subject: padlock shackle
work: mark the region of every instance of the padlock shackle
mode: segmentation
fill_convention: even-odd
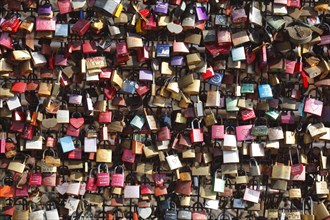
[[[316,87],[311,89],[310,89],[307,94],[307,97],[310,98],[314,98],[320,100],[322,100],[322,94],[320,90]],[[315,90],[315,95],[317,96],[313,97],[311,95],[311,93],[314,92]]]
[[[104,164],[99,164],[98,167],[98,173],[102,173],[100,172],[101,170],[101,165],[105,165],[106,169],[106,173],[109,173],[108,166],[105,162]]]
[[[310,196],[307,197],[302,199],[302,204],[303,214],[305,214],[305,201],[308,202],[309,200],[310,204],[310,208],[311,206],[310,210],[310,214],[313,215],[314,210],[314,206],[312,197]],[[305,200],[309,199],[308,200],[308,201]]]
[[[196,211],[200,211],[198,210],[203,211],[204,211],[204,207],[202,203],[200,202],[195,202],[192,207],[194,212]]]
[[[254,162],[254,165],[257,166],[259,165],[257,161],[255,158],[251,158],[249,159],[249,166],[252,167],[252,162]],[[251,161],[253,161],[251,162]]]
[[[92,177],[92,174],[94,169],[90,169],[89,173],[89,177]]]
[[[196,118],[192,120],[191,125],[191,129],[195,129],[194,124],[195,120],[196,121],[198,122],[198,129],[202,128],[200,126],[200,122],[198,118]]]
[[[124,174],[124,167],[121,165],[119,165],[114,168],[114,173],[117,174],[118,167],[119,168],[121,168],[121,173],[119,174]]]
[[[264,121],[266,123],[264,125],[268,126],[268,121],[266,117],[256,117],[254,121],[253,125],[256,126],[256,122],[260,121]]]
[[[224,217],[228,217],[229,220],[233,219],[232,218],[231,215],[227,212],[222,212],[218,215],[217,220],[220,220],[224,218]]]
[[[51,151],[52,152],[54,157],[58,156],[57,155],[56,151],[55,150],[51,148],[48,148],[44,150],[43,153],[43,160],[45,158],[45,154],[47,151]]]
[[[235,130],[234,126],[230,125],[226,127],[225,130],[225,134],[228,134],[228,129],[232,129],[233,133],[236,134],[236,130]]]

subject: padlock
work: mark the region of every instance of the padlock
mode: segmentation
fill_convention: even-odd
[[[225,186],[226,181],[225,181],[223,173],[221,179],[217,177],[218,175],[218,171],[220,170],[217,170],[214,174],[214,176],[212,180],[212,190],[215,192],[224,192]]]
[[[255,158],[250,158],[249,163],[249,172],[250,176],[259,176],[261,175],[260,168]],[[251,163],[253,162],[254,164]]]
[[[35,171],[36,172],[31,172],[29,175],[29,180],[28,185],[31,186],[41,186],[42,184],[42,173],[40,171],[40,166],[38,171],[38,169],[36,166]]]
[[[190,136],[191,142],[194,143],[203,142],[204,140],[203,132],[200,126],[200,124],[199,119],[195,118],[197,119],[193,119],[191,123],[191,127]],[[196,128],[194,127],[194,123],[196,120],[198,124],[198,128]]]
[[[323,202],[323,201],[316,204],[315,208],[314,206],[313,214],[315,215],[315,219],[326,219],[330,216],[329,212],[327,208]]]
[[[124,167],[122,166],[116,166],[114,169],[114,174],[112,176],[111,186],[114,187],[122,187],[123,189],[124,185],[124,178],[125,180],[124,171]],[[121,171],[119,172],[116,170],[121,169]]]
[[[99,164],[98,167],[97,179],[96,184],[98,187],[106,187],[110,185],[110,178],[108,168],[109,167],[105,164],[104,164],[106,168],[106,172],[101,172],[101,168],[102,164]]]
[[[223,145],[223,150],[236,150],[237,148],[237,141],[236,136],[235,134],[231,134],[228,132],[230,128],[231,129],[233,133],[234,132],[234,128],[231,126],[230,126],[225,129],[225,130]]]
[[[86,190],[91,191],[96,191],[97,189],[96,179],[93,175],[93,173],[94,169],[90,169],[88,179],[87,177]]]

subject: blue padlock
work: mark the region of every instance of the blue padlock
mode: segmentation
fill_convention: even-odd
[[[135,92],[136,85],[137,85],[135,81],[128,80],[124,80],[122,86],[122,92],[132,94],[136,93]]]
[[[212,85],[219,86],[221,86],[222,81],[223,77],[224,74],[222,73],[218,73],[216,72],[214,76],[208,80],[208,83]]]
[[[134,129],[141,130],[143,126],[145,123],[145,118],[141,116],[137,115],[135,115],[131,122],[130,123],[130,124]]]
[[[272,99],[273,97],[273,95],[271,87],[269,84],[261,84],[259,85],[258,86],[258,90],[260,99]]]

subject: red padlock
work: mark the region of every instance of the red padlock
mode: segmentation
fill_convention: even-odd
[[[85,19],[81,19],[79,20],[73,25],[71,29],[73,33],[78,35],[81,36],[85,35],[85,34],[89,29],[91,25],[91,22]]]
[[[124,167],[122,166],[116,166],[114,169],[114,174],[112,175],[112,179],[111,186],[114,187],[124,187],[124,177],[125,179],[124,171]],[[121,169],[122,170],[118,173],[117,169]]]
[[[139,14],[142,16],[147,17],[149,17],[151,13],[150,9],[146,9],[148,8],[139,10]]]
[[[241,111],[241,116],[243,121],[254,119],[256,117],[255,113],[253,109],[252,110],[246,109]]]
[[[295,65],[294,73],[299,73],[303,71],[303,67],[302,58],[300,58],[302,57],[298,58],[298,60]]]
[[[11,91],[15,93],[25,93],[27,85],[26,82],[14,82],[11,88]]]
[[[99,73],[99,78],[102,79],[107,80],[111,79],[112,69],[108,68],[102,68],[101,71],[100,75]]]
[[[142,96],[149,92],[150,91],[149,87],[145,84],[141,82],[138,82],[137,85],[138,85],[136,89],[135,88],[136,93],[140,96]]]
[[[68,158],[70,159],[74,159],[81,160],[82,158],[82,152],[81,143],[79,139],[75,138],[74,140],[73,138],[75,148],[74,150],[69,152],[68,154]]]
[[[14,112],[13,110],[13,114],[12,116],[13,120],[23,122],[25,121],[25,113],[22,111],[15,110]]]
[[[197,143],[202,142],[204,141],[203,132],[200,126],[200,123],[198,119],[197,118],[193,120],[192,119],[191,125],[190,138],[192,143]],[[198,128],[195,128],[194,125],[194,121],[197,121],[198,123]]]
[[[137,51],[137,58],[138,62],[143,62],[149,59],[149,53],[148,46],[143,46],[145,47],[141,47],[136,49]]]
[[[97,179],[97,186],[100,187],[106,187],[110,185],[110,178],[108,170],[108,166],[105,164],[104,164],[106,167],[106,172],[101,172],[101,165],[103,164],[99,164],[98,168]]]
[[[97,189],[96,178],[92,175],[93,169],[91,169],[89,173],[89,174],[86,186],[86,190],[91,191],[97,191]]]
[[[205,73],[202,73],[202,76],[204,80],[207,80],[211,78],[215,75],[213,68],[211,66],[206,69]]]
[[[29,183],[28,181],[29,186],[41,186],[42,184],[42,173],[40,172],[36,172],[34,173],[30,173],[29,178]]]
[[[15,33],[17,32],[20,25],[20,21],[19,18],[16,17],[12,17],[4,21],[1,25],[1,27],[2,31],[6,32]]]
[[[112,117],[112,113],[111,111],[107,111],[105,112],[100,112],[99,115],[98,119],[99,123],[111,123]]]
[[[26,125],[24,129],[22,134],[20,136],[21,138],[29,140],[32,140],[34,132],[34,127],[31,125]]]
[[[116,91],[115,87],[109,86],[110,85],[106,86],[103,90],[103,92],[107,99],[112,100],[116,95]]]

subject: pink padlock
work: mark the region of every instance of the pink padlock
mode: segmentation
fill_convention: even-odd
[[[200,121],[199,123],[198,118],[197,118],[193,120],[192,119],[191,125],[190,138],[192,143],[203,142],[204,140],[203,134],[202,130],[200,126]],[[198,128],[195,128],[194,125],[194,121],[197,121],[198,123]]]
[[[55,143],[55,139],[52,135],[48,135],[50,136],[47,136],[46,143],[46,147],[52,147],[50,148],[54,147]]]
[[[102,165],[101,163],[98,167],[97,180],[97,186],[101,187],[105,187],[110,185],[110,178],[108,170],[108,166],[105,164],[104,164],[106,167],[106,172],[104,173],[102,172],[101,174],[101,165]]]
[[[212,129],[211,138],[214,139],[223,139],[224,137],[224,125],[220,125],[216,124],[217,125],[212,125]]]
[[[166,126],[165,126],[161,128],[160,129],[157,134],[157,140],[160,141],[170,140],[171,138],[170,129]]]
[[[224,129],[223,120],[221,116],[220,117],[221,120],[220,124],[216,124],[212,125],[211,130],[211,138],[214,139],[223,139],[224,137]]]
[[[6,145],[6,140],[4,136],[4,132],[2,132],[2,135],[0,141],[0,153],[5,153],[6,151],[6,147],[5,149]]]
[[[43,173],[42,184],[44,186],[48,186],[55,187],[57,182],[56,179],[57,179],[56,177],[56,173]]]
[[[87,178],[86,190],[91,191],[96,191],[97,189],[96,178],[92,175],[93,169],[91,169],[89,173],[88,180]]]
[[[15,193],[15,197],[25,197],[29,196],[28,192],[28,188],[29,189],[27,185],[26,184],[21,188],[16,188]]]
[[[323,101],[321,101],[322,95],[319,89],[318,88],[314,88],[309,91],[307,95],[308,97],[305,99],[304,112],[319,116],[323,115],[322,114],[323,105]],[[313,99],[311,96],[311,92],[314,91],[316,92],[316,95]]]
[[[125,179],[124,172],[124,167],[122,166],[116,166],[114,169],[114,174],[112,175],[112,179],[111,186],[114,187],[124,187],[124,177]],[[121,170],[120,174],[119,172],[118,174],[118,168],[122,169]]]

